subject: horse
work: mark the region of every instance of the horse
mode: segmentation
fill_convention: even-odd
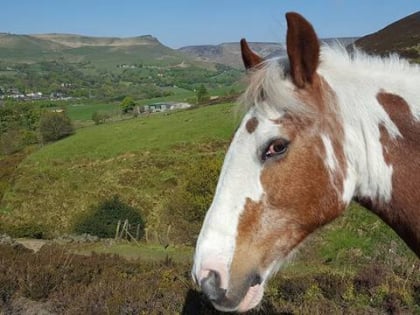
[[[310,234],[341,215],[351,201],[355,200],[377,215],[395,231],[416,254],[420,257],[420,67],[409,63],[395,55],[384,57],[370,56],[356,49],[351,53],[339,45],[320,45],[313,25],[298,13],[287,12],[286,57],[266,60],[251,50],[245,39],[240,42],[242,57],[249,81],[248,86],[241,99],[246,113],[234,135],[226,154],[212,203],[206,214],[196,245],[192,275],[194,281],[218,310],[243,312],[253,308],[262,300],[265,285]]]

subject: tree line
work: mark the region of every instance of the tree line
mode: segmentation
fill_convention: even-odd
[[[19,102],[11,103],[7,103],[0,107],[0,154],[6,155],[15,153],[29,145],[46,143],[58,140],[74,133],[74,128],[70,119],[64,110],[52,110],[35,105],[31,103]]]

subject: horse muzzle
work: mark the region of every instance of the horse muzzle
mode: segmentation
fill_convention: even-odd
[[[216,309],[227,312],[232,311],[236,311],[243,312],[255,307],[261,301],[264,292],[264,288],[262,284],[263,280],[259,274],[254,272],[245,277],[243,281],[230,281],[230,286],[226,289],[221,286],[222,280],[220,273],[211,269],[205,277],[198,281],[202,291],[212,303]]]

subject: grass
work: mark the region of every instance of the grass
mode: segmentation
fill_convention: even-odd
[[[0,206],[0,214],[8,225],[14,226],[14,231],[21,236],[29,236],[21,231],[30,229],[29,235],[39,235],[39,230],[48,231],[43,237],[52,236],[71,232],[77,219],[105,199],[115,195],[121,196],[122,201],[138,209],[144,217],[155,239],[159,239],[158,233],[166,233],[169,218],[162,218],[163,208],[173,192],[185,178],[186,169],[203,159],[213,158],[222,159],[227,140],[237,125],[232,104],[223,104],[196,109],[151,115],[131,120],[78,129],[75,135],[47,146],[32,154],[20,164],[13,185],[6,190]]]
[[[131,242],[127,242],[123,243],[116,243],[111,245],[107,245],[103,243],[98,243],[83,245],[75,245],[72,250],[75,254],[89,255],[93,252],[100,254],[112,254],[120,256],[130,260],[134,260],[139,259],[144,261],[157,262],[162,261],[168,258],[178,263],[191,263],[193,255],[193,248],[185,246],[169,246],[165,248],[164,246],[156,244],[148,244],[144,243],[138,244]]]
[[[53,161],[60,163],[75,159],[107,159],[131,152],[150,150],[158,150],[158,154],[167,153],[171,146],[182,143],[202,142],[208,139],[216,139],[220,140],[228,138],[233,132],[237,124],[234,119],[233,108],[233,104],[223,104],[203,108],[196,110],[178,111],[152,115],[135,119],[80,129],[75,135],[63,140],[46,146],[41,150],[31,155],[25,163],[34,163],[38,165],[49,165]]]
[[[75,121],[79,120],[83,121],[87,120],[91,120],[93,113],[97,111],[110,113],[115,115],[115,114],[120,112],[120,108],[118,104],[110,103],[98,104],[80,103],[75,104],[70,104],[66,106],[66,110],[71,120]]]
[[[76,103],[67,105],[66,108],[67,113],[72,121],[90,121],[94,112],[98,111],[107,113],[111,116],[120,116],[121,109],[119,103]],[[180,88],[175,87],[166,89],[173,93],[172,95],[168,96],[149,99],[144,99],[136,100],[136,103],[141,106],[142,105],[165,102],[188,102],[195,99],[195,93],[192,91]],[[229,88],[220,88],[209,91],[211,95],[225,95],[233,88]],[[238,91],[243,87],[239,86],[235,86],[236,90]]]

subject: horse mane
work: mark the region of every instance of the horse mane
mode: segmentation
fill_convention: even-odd
[[[291,81],[289,61],[287,57],[281,58],[274,58],[266,60],[255,69],[250,71],[248,77],[248,87],[239,100],[240,105],[245,112],[254,106],[259,110],[266,111],[274,111],[282,113],[287,112],[297,115],[307,117],[314,113],[312,108],[296,99],[293,92],[297,89]],[[350,52],[338,42],[331,45],[323,44],[320,53],[320,63],[317,72],[329,82],[329,78],[341,78],[352,74],[361,76],[364,73],[384,78],[393,76],[395,80],[408,80],[412,76],[418,77],[420,69],[419,65],[410,63],[396,54],[391,54],[385,57],[370,55],[354,47]],[[420,119],[420,108],[418,105],[413,114]]]
[[[265,60],[255,69],[249,71],[248,80],[248,86],[246,90],[238,100],[243,110],[247,111],[254,106],[259,110],[266,112],[275,110],[274,111],[282,113],[285,112],[302,115],[307,115],[312,112],[310,108],[297,101],[292,92],[296,88],[290,79],[289,64],[287,57],[275,58]]]

